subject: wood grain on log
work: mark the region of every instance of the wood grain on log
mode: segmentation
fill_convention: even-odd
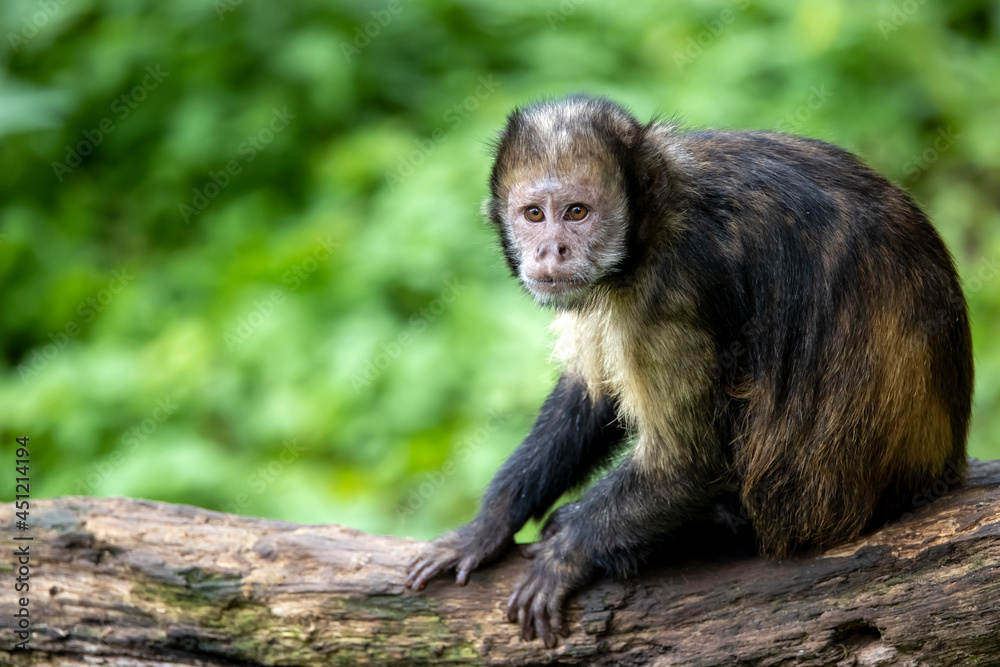
[[[334,525],[314,526],[228,515],[191,507],[128,499],[63,498],[32,503],[30,610],[33,633],[30,653],[14,651],[13,629],[18,602],[12,583],[17,566],[10,547],[0,566],[8,575],[0,601],[0,664],[228,665],[413,664],[782,665],[1000,665],[1000,462],[972,462],[968,487],[946,495],[853,544],[781,562],[749,557],[661,566],[629,582],[600,581],[571,600],[568,613],[572,634],[553,650],[517,639],[516,627],[505,620],[504,603],[514,581],[525,571],[526,561],[516,553],[475,574],[467,588],[441,577],[420,594],[403,590],[404,566],[422,543],[404,539],[372,535]],[[13,545],[13,526],[5,526],[6,545]]]

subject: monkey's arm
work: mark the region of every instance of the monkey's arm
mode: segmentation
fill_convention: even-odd
[[[516,586],[508,602],[508,619],[520,624],[523,639],[531,641],[537,634],[550,647],[555,645],[555,633],[563,631],[562,610],[568,595],[602,574],[624,577],[635,573],[665,537],[706,508],[723,491],[717,467],[707,463],[693,464],[677,472],[649,471],[642,467],[633,455],[595,484],[579,502],[565,505],[555,512],[543,531],[544,540],[531,546],[534,559],[531,570]]]
[[[617,420],[616,405],[610,398],[592,400],[583,382],[564,374],[543,406],[529,435],[495,475],[483,499],[481,511],[472,522],[436,540],[409,564],[406,585],[417,590],[422,589],[430,579],[446,569],[457,568],[457,583],[464,585],[473,569],[498,557],[510,544],[514,535],[531,516],[540,517],[567,490],[583,482],[594,468],[608,459],[617,445],[624,441],[627,433]]]

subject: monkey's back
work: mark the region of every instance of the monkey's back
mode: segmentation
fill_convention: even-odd
[[[779,555],[801,546],[828,544],[852,537],[874,523],[921,504],[919,497],[941,480],[962,481],[973,383],[972,348],[966,305],[951,257],[932,225],[907,194],[842,149],[822,142],[781,134],[697,132],[673,136],[696,166],[685,193],[686,222],[677,240],[677,252],[690,259],[687,275],[717,346],[721,369],[719,392],[727,419],[728,452],[741,494],[765,552]]]

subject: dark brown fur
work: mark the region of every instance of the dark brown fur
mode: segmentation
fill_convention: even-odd
[[[620,465],[597,482],[580,501],[557,509],[543,531],[531,572],[516,588],[507,608],[527,639],[538,633],[552,645],[566,595],[599,574],[627,575],[671,544],[670,537],[694,520],[706,520],[714,504],[730,498],[751,524],[762,552],[779,557],[798,549],[840,543],[912,506],[919,491],[963,469],[974,373],[966,305],[950,255],[926,217],[905,193],[842,149],[818,141],[774,133],[682,132],[665,122],[643,125],[610,101],[579,97],[514,111],[500,139],[485,210],[498,231],[509,267],[539,301],[557,307],[557,353],[565,372],[527,439],[498,473],[486,494],[480,515],[469,525],[438,540],[412,563],[408,584],[418,589],[444,568],[457,567],[460,584],[474,568],[500,555],[529,516],[541,517],[562,492],[580,483],[633,434],[636,444]],[[580,223],[559,216],[576,199],[593,211]],[[538,205],[547,217],[535,225],[522,218],[524,207]]]

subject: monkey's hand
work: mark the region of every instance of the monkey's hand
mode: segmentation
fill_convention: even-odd
[[[507,606],[508,619],[520,625],[522,639],[529,641],[538,635],[549,649],[556,645],[556,634],[568,635],[568,629],[564,624],[563,609],[567,596],[588,582],[593,577],[593,568],[579,548],[573,548],[568,531],[554,533],[550,538],[529,547],[524,553],[534,558],[530,571],[515,586]]]
[[[480,530],[475,521],[456,531],[446,533],[431,543],[409,563],[405,585],[414,590],[422,590],[430,580],[442,572],[453,568],[457,571],[456,580],[459,585],[466,585],[471,571],[496,559],[506,551],[513,541],[513,535],[506,535],[500,530]]]

